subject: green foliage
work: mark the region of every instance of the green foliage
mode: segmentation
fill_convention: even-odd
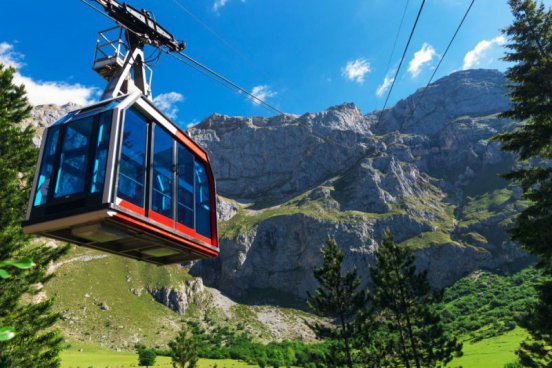
[[[28,269],[34,266],[35,265],[31,259],[29,258],[21,258],[23,259],[13,260],[8,260],[0,261],[0,267],[12,266],[21,269]],[[0,268],[0,278],[1,278],[5,279],[9,277],[9,272],[2,268]]]
[[[314,323],[310,326],[315,332],[318,338],[328,338],[338,342],[344,355],[346,366],[353,368],[352,347],[352,340],[355,335],[355,324],[358,312],[362,310],[366,303],[366,292],[360,288],[360,280],[355,269],[345,273],[342,269],[344,254],[339,248],[334,238],[328,237],[326,244],[321,250],[323,258],[323,266],[314,269],[313,273],[320,286],[313,295],[308,294],[308,305],[317,315],[330,318],[334,324]],[[336,366],[345,365],[337,358]]]
[[[183,325],[181,330],[176,338],[169,343],[170,352],[173,368],[195,368],[198,360],[196,342],[194,337],[185,325]]]
[[[550,273],[546,273],[542,280],[535,286],[536,291],[538,295],[538,301],[530,305],[520,320],[520,325],[531,332],[531,337],[522,343],[520,348],[517,352],[519,358],[525,366],[536,367],[548,367],[552,366],[552,280]]]
[[[153,349],[149,349],[142,345],[138,345],[136,349],[137,350],[138,358],[138,366],[147,366],[145,367],[153,366],[155,363],[157,355],[155,351]]]
[[[58,354],[62,347],[62,340],[58,332],[51,328],[60,316],[51,312],[52,299],[35,303],[28,303],[40,290],[36,285],[44,285],[53,277],[46,272],[47,265],[65,253],[67,249],[63,247],[54,248],[31,244],[30,238],[22,233],[20,224],[23,218],[28,199],[37,152],[32,142],[34,131],[31,125],[22,130],[20,122],[28,116],[31,109],[26,100],[24,87],[13,84],[14,69],[0,65],[0,138],[0,199],[0,259],[33,259],[37,266],[29,270],[14,269],[9,278],[0,283],[0,325],[11,325],[18,333],[9,341],[0,342],[0,366],[7,367],[28,368],[55,367],[59,366]]]
[[[534,287],[541,277],[541,273],[533,268],[527,268],[513,275],[500,275],[487,272],[477,272],[458,281],[444,291],[443,300],[438,307],[447,331],[455,333],[465,341],[478,341],[503,334],[516,328],[529,307],[538,299]]]
[[[0,342],[3,341],[7,341],[11,339],[15,336],[15,329],[11,328],[13,327],[6,326],[1,328],[0,329]]]
[[[27,258],[23,258],[18,260],[6,260],[0,261],[0,267],[4,267],[9,266],[15,267],[21,269],[28,269],[34,266],[34,264],[31,259]],[[0,342],[5,341],[11,340],[15,335],[15,329],[9,326],[5,326],[0,328]],[[8,271],[2,268],[0,268],[0,279],[6,279],[10,277],[10,275]]]
[[[552,75],[552,9],[545,7],[544,3],[531,0],[510,0],[514,21],[504,31],[509,40],[506,46],[510,50],[503,59],[514,64],[507,70],[506,75],[510,82],[508,86],[512,107],[502,115],[524,122],[513,131],[498,135],[495,139],[501,142],[503,150],[517,153],[520,164],[516,169],[505,176],[521,185],[524,198],[532,203],[518,215],[515,226],[512,231],[512,239],[519,242],[525,249],[540,258],[540,265],[548,276],[539,289],[540,300],[527,316],[526,326],[532,334],[532,342],[522,345],[519,354],[522,363],[529,366],[542,367],[552,364],[552,324],[550,316],[552,309],[552,170],[550,163],[552,155]]]
[[[370,295],[370,299],[373,305],[375,315],[370,322],[369,332],[365,333],[367,345],[372,345],[374,351],[377,355],[374,359],[381,360],[381,364],[390,366],[403,365],[407,367],[432,367],[443,366],[451,360],[454,354],[460,353],[462,346],[457,340],[446,333],[436,307],[441,295],[431,292],[427,278],[426,272],[416,272],[412,250],[408,247],[397,245],[394,241],[390,231],[386,231],[384,238],[376,253],[376,265],[370,269],[373,285]]]
[[[505,364],[504,367],[505,368],[522,368],[523,366],[523,364],[518,360],[511,362]]]
[[[226,359],[241,360],[253,365],[258,365],[262,367],[275,366],[304,366],[312,362],[322,362],[327,353],[328,342],[321,344],[306,344],[299,341],[292,341],[272,342],[265,344],[256,341],[244,331],[237,328],[215,326],[206,331],[197,321],[188,321],[185,330],[187,330],[187,344],[195,346],[197,357],[222,360]],[[172,350],[165,351],[157,350],[158,355],[171,356]]]

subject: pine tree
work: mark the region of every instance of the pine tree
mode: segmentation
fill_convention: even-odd
[[[196,343],[192,334],[184,324],[181,330],[176,338],[169,343],[173,368],[192,368],[196,367],[198,359]]]
[[[53,277],[47,274],[46,267],[52,261],[57,259],[67,251],[66,247],[51,248],[32,243],[30,238],[22,233],[21,224],[26,208],[37,152],[32,143],[34,129],[30,126],[22,130],[20,123],[29,115],[31,108],[26,100],[24,87],[13,84],[14,69],[0,65],[0,226],[0,259],[10,259],[31,258],[37,266],[29,270],[13,270],[10,278],[0,282],[0,325],[12,326],[16,332],[15,338],[0,343],[0,367],[37,368],[59,366],[59,353],[62,347],[62,340],[58,332],[51,327],[60,317],[51,311],[52,299],[35,303],[29,303],[33,296],[40,292],[40,288]]]
[[[333,366],[344,366],[353,367],[353,342],[357,330],[355,324],[358,314],[366,305],[366,292],[360,288],[360,280],[355,269],[345,273],[342,269],[344,254],[339,248],[334,238],[329,236],[324,247],[322,247],[323,265],[313,271],[315,279],[319,282],[320,286],[313,295],[308,294],[308,305],[317,315],[331,318],[335,323],[332,327],[325,324],[317,323],[311,325],[318,338],[328,338],[339,342],[338,348],[345,356],[344,363],[339,355],[333,357]]]
[[[503,60],[514,63],[507,71],[506,75],[510,82],[508,86],[512,107],[501,115],[523,122],[515,130],[499,135],[494,139],[501,142],[503,150],[517,153],[519,165],[516,169],[504,176],[521,185],[524,198],[530,201],[531,205],[521,212],[512,231],[512,239],[520,243],[522,247],[540,258],[539,265],[544,272],[544,280],[538,288],[539,301],[521,322],[530,332],[533,339],[523,343],[518,353],[523,365],[541,367],[552,365],[552,284],[552,168],[549,163],[552,158],[552,10],[533,0],[509,0],[515,22],[503,31],[508,38],[507,46],[509,50]]]
[[[461,345],[457,340],[446,335],[435,307],[440,295],[431,291],[427,278],[427,272],[416,272],[412,251],[406,247],[397,245],[394,241],[390,231],[386,231],[383,240],[376,253],[376,265],[369,270],[374,284],[369,297],[377,314],[376,319],[378,336],[376,342],[386,359],[381,365],[412,367],[434,367],[443,366],[452,359],[453,353],[461,351]]]

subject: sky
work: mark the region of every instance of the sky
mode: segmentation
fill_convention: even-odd
[[[337,104],[353,102],[365,113],[382,108],[389,88],[422,0],[129,0],[130,5],[152,11],[158,22],[187,44],[185,52],[285,112],[297,114],[320,111]],[[98,100],[107,83],[91,69],[98,31],[113,27],[114,23],[77,0],[44,1],[40,0],[2,0],[4,16],[0,28],[0,63],[12,65],[18,69],[15,81],[25,84],[31,103],[36,104],[73,102],[87,104]],[[274,115],[257,104],[209,79],[165,54],[154,68],[152,88],[156,104],[183,127],[195,124],[213,113],[237,116]],[[427,0],[388,103],[388,107],[426,85],[471,0]],[[476,0],[456,39],[437,72],[436,79],[462,69],[480,68],[507,69],[507,64],[501,60],[506,40],[500,30],[510,24],[512,19],[506,0]],[[393,55],[392,50],[406,3],[404,22]]]

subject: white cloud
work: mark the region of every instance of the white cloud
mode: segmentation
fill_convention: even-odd
[[[192,121],[186,124],[186,129],[189,129],[200,123],[200,121],[199,120],[194,118]]]
[[[480,66],[483,64],[490,64],[493,60],[490,55],[492,50],[495,46],[503,46],[506,42],[506,38],[503,36],[498,36],[494,38],[489,40],[483,40],[477,43],[476,47],[465,54],[463,68],[464,70]]]
[[[220,8],[224,7],[228,2],[230,0],[215,0],[215,1],[212,8],[214,12],[218,12]]]
[[[428,43],[424,43],[421,48],[421,49],[416,52],[415,53],[412,59],[409,63],[408,71],[412,78],[416,78],[420,74],[423,67],[427,64],[433,60],[433,58],[437,56],[435,49]]]
[[[153,100],[154,104],[161,110],[170,118],[172,119],[176,118],[178,112],[178,108],[175,104],[184,100],[184,96],[182,94],[175,92],[170,92],[162,94],[156,96]]]
[[[216,13],[218,13],[220,9],[226,5],[230,0],[215,0],[214,4],[213,2],[212,10]],[[241,0],[242,3],[244,3],[247,1],[245,0]]]
[[[381,97],[390,87],[393,82],[394,78],[387,76],[386,77],[385,75],[384,80],[381,85],[379,85],[376,91],[376,95],[379,97]]]
[[[1,42],[0,45],[0,63],[7,66],[11,66],[18,69],[23,66],[21,60],[23,57],[22,55],[15,52],[12,45],[5,42]]]
[[[369,63],[366,59],[360,58],[359,59],[348,61],[346,65],[342,70],[342,75],[348,79],[357,83],[361,84],[364,82],[364,78],[366,74],[372,71],[371,67]]]
[[[81,105],[86,105],[93,102],[94,98],[98,91],[98,88],[84,86],[79,84],[69,84],[64,82],[50,81],[38,81],[23,75],[18,72],[14,73],[14,83],[19,85],[24,84],[26,89],[28,100],[32,105],[51,104],[62,105],[71,102]],[[0,63],[9,66],[19,69],[25,65],[22,62],[23,56],[15,51],[12,45],[3,41],[0,45]]]
[[[251,93],[257,97],[262,100],[266,100],[267,98],[275,96],[278,93],[270,89],[268,85],[260,85],[252,88],[252,92]],[[260,101],[256,100],[251,101],[255,104],[260,104]]]

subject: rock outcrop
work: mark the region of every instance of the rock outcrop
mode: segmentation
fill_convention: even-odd
[[[418,267],[429,270],[431,284],[442,288],[476,269],[517,268],[531,261],[505,234],[513,217],[523,206],[517,190],[498,177],[499,173],[509,171],[514,156],[500,151],[498,144],[488,140],[495,134],[512,128],[516,123],[497,116],[509,106],[504,85],[506,81],[502,73],[492,70],[469,70],[454,73],[435,82],[424,92],[420,90],[382,113],[379,121],[379,112],[363,115],[354,104],[343,104],[319,113],[246,118],[212,115],[189,132],[210,153],[220,194],[235,201],[231,217],[221,217],[221,256],[217,259],[198,262],[191,267],[192,274],[202,277],[207,284],[232,295],[245,297],[263,288],[301,299],[316,286],[311,269],[321,262],[320,248],[329,233],[333,235],[346,253],[346,267],[356,266],[365,283],[369,283],[368,268],[373,262],[373,253],[386,227],[394,232],[396,240],[416,249]],[[491,205],[490,197],[502,199]]]
[[[190,305],[204,305],[207,297],[206,292],[201,279],[199,277],[192,280],[183,282],[175,287],[152,288],[147,290],[155,300],[181,315],[184,314]]]

